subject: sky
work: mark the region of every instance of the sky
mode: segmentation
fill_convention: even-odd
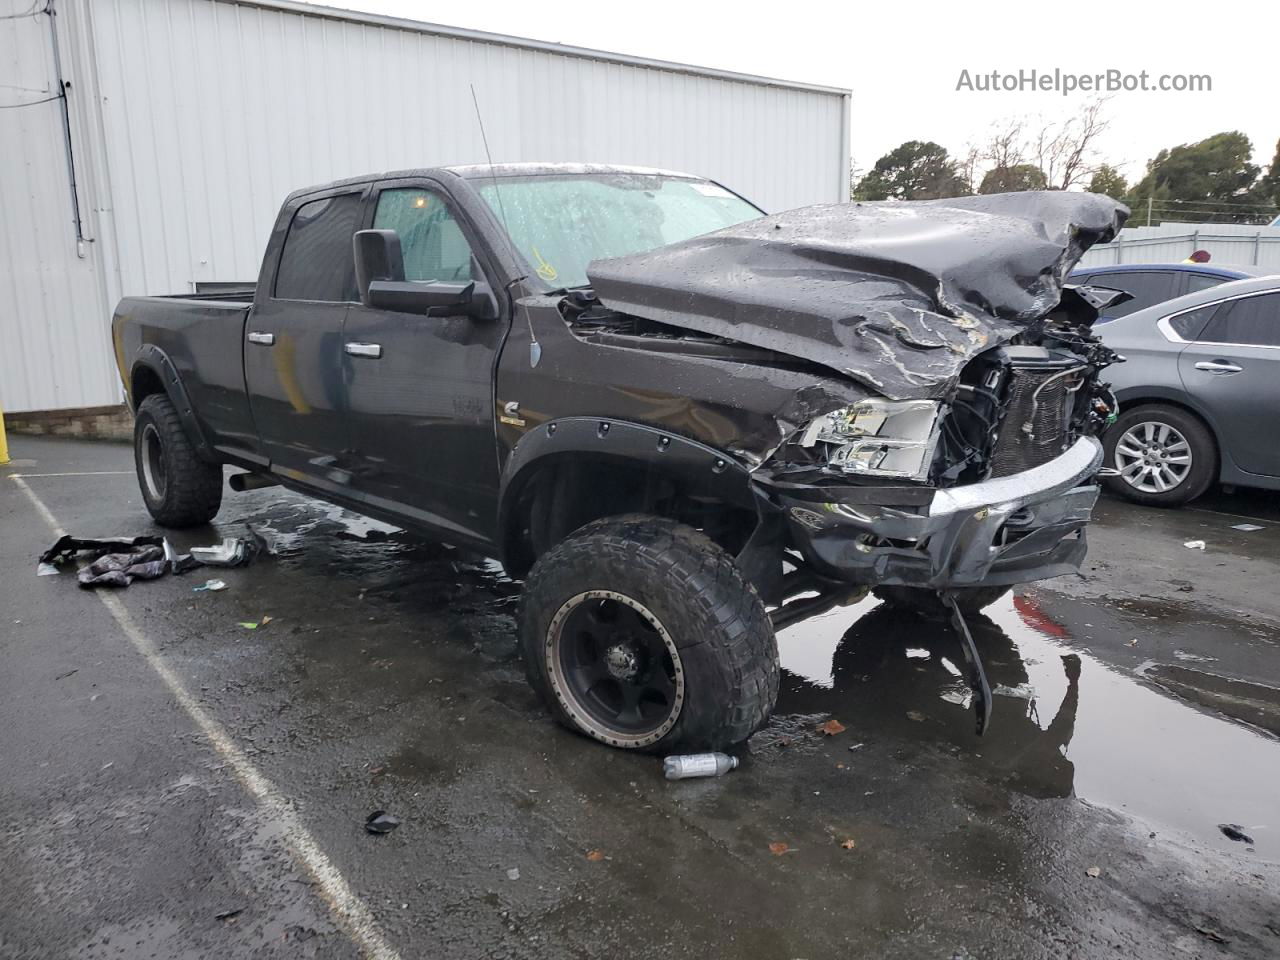
[[[608,51],[851,89],[851,154],[855,168],[868,169],[879,156],[906,140],[934,140],[960,156],[1012,116],[1057,123],[1075,114],[1094,94],[1038,90],[989,92],[957,88],[966,69],[973,87],[981,74],[1030,72],[1092,75],[1110,70],[1136,75],[1145,70],[1154,86],[1163,75],[1209,75],[1211,91],[1117,91],[1102,108],[1111,125],[1099,141],[1100,158],[1117,166],[1133,182],[1158,150],[1230,130],[1242,130],[1253,141],[1256,163],[1269,165],[1280,136],[1273,48],[1280,33],[1280,5],[1274,2],[1164,3],[1083,0],[1074,4],[1011,2],[778,3],[648,0],[636,5],[577,0],[438,2],[434,0],[343,0],[329,5]]]

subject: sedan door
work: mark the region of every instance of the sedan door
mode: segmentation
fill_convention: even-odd
[[[1192,344],[1186,345],[1179,357],[1179,375],[1186,390],[1212,416],[1219,438],[1237,467],[1247,473],[1280,477],[1280,441],[1277,437],[1277,426],[1280,422],[1280,291],[1224,300]]]
[[[245,330],[244,355],[245,380],[252,414],[264,450],[278,472],[333,490],[346,489],[345,463],[347,439],[344,407],[342,333],[348,309],[356,297],[352,238],[361,218],[363,188],[348,191],[338,191],[307,198],[296,207],[286,232],[274,274],[264,278]]]
[[[498,485],[494,400],[494,365],[507,328],[502,320],[477,319],[456,308],[439,308],[439,315],[422,315],[355,305],[347,318],[344,340],[350,443],[355,461],[355,488],[372,506],[408,513],[424,524],[475,539],[489,540],[495,523]],[[379,184],[374,197],[373,228],[394,230],[399,234],[407,281],[460,283],[485,279],[471,230],[433,181],[409,180]]]

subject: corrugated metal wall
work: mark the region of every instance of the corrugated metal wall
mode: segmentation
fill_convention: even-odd
[[[365,172],[485,159],[470,90],[474,83],[495,161],[544,159],[630,163],[681,169],[719,179],[771,210],[846,198],[848,99],[842,92],[773,85],[424,32],[406,26],[315,15],[299,5],[201,0],[58,0],[63,59],[85,75],[74,87],[78,160],[88,166],[81,192],[92,242],[83,261],[76,254],[55,104],[0,112],[0,133],[21,151],[3,150],[0,242],[20,309],[0,317],[0,404],[17,410],[113,403],[118,397],[105,334],[110,307],[121,294],[188,292],[196,282],[253,280],[279,201],[293,188]],[[3,84],[17,71],[40,87],[52,74],[46,51],[24,43],[5,44]],[[22,223],[39,224],[40,242],[27,244]]]
[[[1253,266],[1265,271],[1280,272],[1280,228],[1254,225],[1167,223],[1148,227],[1124,228],[1116,240],[1090,249],[1081,260],[1083,266],[1096,266],[1123,263],[1179,263],[1196,250],[1203,249],[1211,254],[1213,264],[1228,266]]]
[[[0,21],[0,195],[0,409],[31,410],[113,403],[119,396],[106,328],[103,259],[93,243],[76,244],[61,108],[57,95],[49,17],[37,16]],[[79,75],[65,60],[74,38],[68,30],[63,43],[64,73],[74,92],[80,90]],[[74,116],[75,134],[83,133],[78,116]]]

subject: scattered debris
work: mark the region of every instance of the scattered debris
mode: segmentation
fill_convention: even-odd
[[[925,722],[927,719],[925,715],[919,711],[911,710],[906,713],[907,718],[915,722]]]
[[[827,736],[834,736],[844,732],[847,728],[836,719],[833,718],[818,726],[817,730]]]
[[[840,842],[841,847],[846,850],[853,850],[856,846],[856,841],[852,838],[847,838]]]
[[[256,630],[259,625],[257,622],[249,621],[238,622],[238,626],[250,630]]]
[[[1027,683],[1021,683],[1016,686],[997,685],[993,691],[994,694],[1008,697],[1026,700],[1030,701],[1036,699],[1036,691],[1034,687]]]
[[[738,758],[721,753],[702,753],[698,754],[669,756],[664,759],[664,776],[669,780],[674,780],[699,777],[709,777],[720,776],[736,768],[739,764]]]
[[[768,845],[769,852],[775,856],[780,856],[793,851],[787,844],[782,842],[773,842]]]
[[[1255,841],[1250,835],[1244,832],[1244,828],[1240,824],[1223,823],[1218,825],[1221,832],[1228,838],[1234,841],[1241,842],[1252,845]]]
[[[605,853],[599,849],[594,849],[587,852],[586,859],[591,862],[599,862],[606,859]]]
[[[1135,637],[1127,641],[1126,645],[1132,647],[1137,645],[1139,641],[1139,638]]]
[[[1264,529],[1264,527],[1260,525],[1248,523],[1240,523],[1242,524],[1233,525],[1232,529],[1244,532],[1254,532]]]
[[[219,912],[214,915],[214,919],[221,921],[232,921],[243,912],[243,908],[235,908]]]
[[[1184,548],[1193,549],[1204,551],[1206,548],[1206,542],[1202,540],[1192,540],[1184,543]]]
[[[193,547],[190,555],[202,564],[216,566],[240,566],[251,562],[259,553],[269,552],[265,538],[250,527],[250,535],[245,537],[227,537],[219,544],[206,547]]]
[[[377,810],[370,814],[365,823],[365,828],[368,833],[381,835],[389,833],[400,826],[401,821],[396,817],[382,810]]]
[[[518,881],[520,878],[520,872],[518,868],[514,867],[507,870],[506,873],[507,879],[511,881]]]
[[[67,678],[77,673],[78,673],[78,668],[75,668],[58,675],[53,679],[58,680]]]
[[[89,554],[92,561],[78,572],[77,579],[82,587],[110,586],[127,588],[135,579],[153,580],[168,573],[181,574],[197,563],[188,555],[179,554],[164,538],[150,535],[126,538],[86,539],[63,535],[38,558],[37,576],[57,575],[62,564],[73,560],[80,552]]]
[[[1086,871],[1087,875],[1092,878],[1096,878],[1100,876],[1101,872],[1101,868],[1097,866],[1091,866]]]
[[[193,592],[209,591],[213,592],[225,590],[228,586],[223,580],[217,579],[210,579],[203,584],[193,588]]]
[[[855,751],[859,749],[865,745],[865,742],[860,742],[849,746],[848,749],[851,752]]]

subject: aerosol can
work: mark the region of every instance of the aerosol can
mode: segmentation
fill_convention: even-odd
[[[710,752],[680,756],[669,756],[664,759],[664,773],[667,780],[674,780],[699,777],[709,777],[720,776],[736,768],[739,764],[738,758],[721,753]]]

